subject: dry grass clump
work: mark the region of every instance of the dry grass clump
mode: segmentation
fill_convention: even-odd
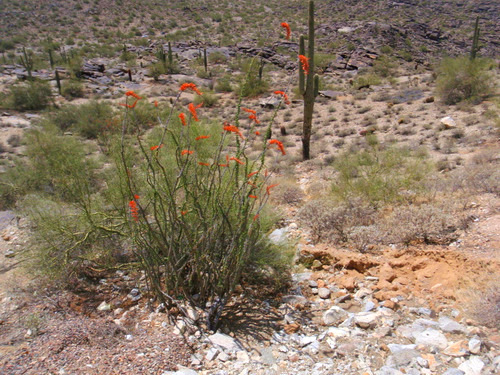
[[[465,312],[480,324],[487,327],[500,329],[500,281],[498,277],[492,281],[482,290],[478,289],[469,290],[463,293],[463,297],[465,301]]]
[[[271,197],[272,201],[279,204],[296,206],[301,204],[305,196],[305,194],[301,187],[294,182],[290,180],[281,180],[283,181],[278,181],[279,185],[275,189]]]

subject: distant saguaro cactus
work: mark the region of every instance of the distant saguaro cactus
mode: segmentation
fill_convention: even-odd
[[[26,69],[30,80],[34,79],[33,78],[32,75],[32,71],[34,64],[33,57],[33,53],[31,50],[27,52],[25,47],[24,46],[22,51],[23,53],[19,60],[20,64]]]
[[[473,60],[476,58],[477,53],[479,50],[479,36],[480,32],[479,23],[479,17],[480,16],[476,17],[474,32],[473,38],[471,51],[470,55],[470,59]]]

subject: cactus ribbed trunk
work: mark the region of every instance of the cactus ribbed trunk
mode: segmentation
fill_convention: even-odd
[[[474,60],[479,49],[479,35],[480,31],[479,26],[479,15],[476,19],[474,31],[473,40],[470,56],[470,60]]]
[[[298,68],[299,74],[299,91],[302,96],[304,94],[305,86],[305,80],[304,73],[299,64],[299,70]],[[299,48],[299,55],[305,55],[305,47],[304,36],[300,35]]]
[[[309,74],[306,75],[306,86],[304,94],[304,107],[303,128],[302,141],[303,151],[302,149],[303,156],[303,160],[310,160],[310,143],[312,124],[313,111],[315,98],[314,93],[315,93],[314,84],[314,16],[314,1],[310,0],[309,3],[309,17],[308,48],[309,68]]]

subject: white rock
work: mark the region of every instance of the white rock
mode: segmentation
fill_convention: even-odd
[[[379,317],[379,313],[367,312],[360,312],[355,315],[354,320],[355,324],[360,327],[366,329],[373,328],[377,325],[377,321]]]
[[[287,241],[286,235],[288,231],[288,228],[282,228],[280,229],[275,229],[269,236],[269,238],[270,242],[276,245],[282,244]]]
[[[318,291],[318,296],[323,299],[328,299],[330,297],[331,293],[331,291],[327,288],[319,288]]]
[[[375,309],[376,306],[374,302],[370,300],[368,300],[365,304],[363,310],[365,312],[369,312]]]
[[[249,363],[250,362],[250,358],[247,352],[243,350],[242,351],[238,351],[236,354],[237,360],[239,362],[245,363]]]
[[[173,330],[174,334],[181,335],[185,332],[187,328],[186,323],[182,320],[178,320],[177,322],[176,320],[175,326]]]
[[[327,335],[334,338],[346,337],[350,336],[350,331],[344,328],[330,327],[327,331]]]
[[[463,371],[466,375],[481,375],[481,372],[485,364],[484,363],[479,357],[475,356],[473,357],[472,357],[468,360],[462,363],[458,368],[458,369]]]
[[[413,334],[415,340],[415,344],[420,345],[431,346],[436,347],[442,350],[448,346],[448,342],[445,336],[440,332],[431,328],[429,328],[422,332],[417,332]]]
[[[441,316],[438,321],[440,329],[445,332],[454,333],[464,333],[468,330],[464,326],[449,318],[445,316]]]
[[[323,314],[323,323],[326,325],[337,325],[341,323],[346,319],[348,318],[349,314],[348,312],[341,308],[337,306],[333,306]]]
[[[217,359],[223,362],[225,362],[229,360],[229,355],[224,352],[221,352],[217,357]]]
[[[304,347],[316,341],[318,341],[317,340],[316,336],[305,336],[301,338],[300,344],[303,348]]]
[[[456,123],[454,119],[450,116],[447,116],[440,119],[440,122],[445,125],[445,127],[449,128],[453,128],[456,127]]]
[[[206,354],[205,357],[208,361],[211,361],[215,359],[219,353],[221,351],[217,348],[213,348],[213,347],[209,349]]]
[[[392,354],[402,350],[414,350],[416,349],[416,345],[414,344],[402,345],[404,344],[395,344],[391,343],[387,345]]]
[[[476,337],[474,337],[470,339],[468,345],[469,351],[474,354],[478,354],[480,353],[481,345],[482,344],[480,339]]]
[[[208,337],[208,340],[214,345],[216,345],[230,351],[239,351],[244,349],[235,339],[227,335],[220,333],[216,333]]]
[[[108,303],[104,301],[97,307],[98,312],[99,311],[107,311],[111,310],[111,305]]]

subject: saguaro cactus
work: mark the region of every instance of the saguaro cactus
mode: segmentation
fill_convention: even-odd
[[[479,49],[479,36],[480,32],[479,23],[479,15],[476,19],[474,31],[473,40],[470,56],[470,59],[473,60],[476,58],[476,55]]]
[[[22,52],[24,53],[20,57],[19,63],[25,68],[28,74],[30,80],[32,80],[32,70],[34,65],[33,56],[33,52],[31,51],[26,51],[25,47],[24,46]]]
[[[307,160],[310,159],[310,140],[312,128],[312,121],[314,104],[318,91],[319,77],[314,75],[314,39],[315,35],[314,28],[314,0],[309,0],[308,37],[308,53],[309,71],[307,75],[299,64],[299,89],[304,99],[303,131],[302,138],[302,146],[303,160]],[[305,51],[304,41],[304,37],[301,35],[299,47],[299,54],[304,55]]]

